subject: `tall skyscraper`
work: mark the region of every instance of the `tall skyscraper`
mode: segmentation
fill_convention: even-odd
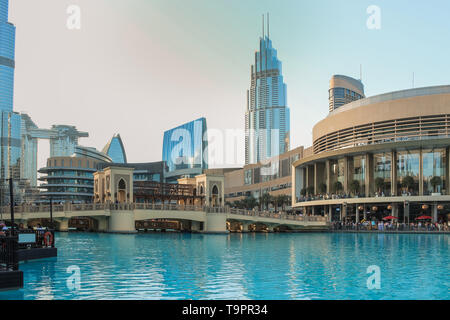
[[[13,111],[14,81],[15,59],[15,26],[8,22],[8,14],[9,0],[0,0],[0,194],[0,201],[3,205],[7,199],[6,190],[8,188],[6,179],[11,178],[20,179],[21,167],[21,115]]]
[[[8,0],[0,0],[0,111],[7,111],[11,112],[13,108],[14,73],[15,65],[15,26],[8,22]]]
[[[269,30],[269,16],[267,16],[267,36],[264,31],[264,16],[263,19],[263,33],[259,43],[259,50],[255,54],[255,63],[251,67],[251,83],[250,90],[247,91],[247,105],[245,117],[245,126],[246,130],[245,145],[245,164],[253,164],[278,155],[288,151],[290,147],[290,111],[287,106],[286,85],[284,82],[282,74],[282,63],[277,57],[277,52],[272,46]]]

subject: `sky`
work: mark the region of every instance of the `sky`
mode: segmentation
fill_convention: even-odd
[[[450,84],[450,18],[450,2],[446,0],[419,1],[401,0],[319,0],[315,1],[281,0],[10,0],[10,21],[16,25],[16,64],[14,110],[28,113],[39,127],[48,128],[55,124],[75,125],[79,130],[89,132],[89,138],[80,138],[80,144],[101,150],[115,132],[121,134],[129,162],[161,161],[163,132],[186,122],[206,116],[209,129],[243,129],[246,104],[246,92],[250,85],[250,69],[262,30],[262,14],[270,12],[270,36],[282,62],[288,102],[291,112],[291,148],[311,145],[313,125],[328,115],[328,81],[334,73],[359,78],[361,65],[366,97],[409,88],[414,85],[418,87]],[[367,8],[375,4],[380,10],[380,29],[369,29]],[[72,15],[66,11],[71,4],[80,7],[80,29],[68,29],[67,22]],[[48,141],[39,142],[39,167],[44,166],[49,153]],[[242,154],[235,165],[242,165],[244,161]]]

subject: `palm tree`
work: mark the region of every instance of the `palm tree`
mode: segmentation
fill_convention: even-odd
[[[287,202],[288,204],[289,198],[287,195],[282,194],[275,197],[276,208],[278,212],[279,207],[280,205],[283,211],[284,209],[284,207]]]
[[[260,203],[264,205],[268,210],[269,204],[273,201],[273,197],[268,193],[264,193],[261,198],[261,199]]]

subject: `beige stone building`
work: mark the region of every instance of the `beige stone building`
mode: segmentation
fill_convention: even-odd
[[[253,197],[258,200],[264,193],[268,193],[273,196],[282,195],[291,195],[291,167],[294,162],[302,158],[307,151],[303,147],[299,147],[276,157],[269,159],[262,163],[248,165],[243,168],[233,169],[227,169],[228,171],[223,173],[225,178],[225,202],[229,203],[249,197]]]
[[[450,208],[449,167],[450,131],[450,85],[397,91],[355,101],[339,107],[314,126],[312,154],[296,161],[293,165],[292,178],[294,185],[292,192],[293,207],[309,213],[323,215],[327,214],[334,220],[348,220],[359,221],[364,218],[375,218],[379,220],[387,215],[398,217],[400,221],[413,221],[420,216],[432,216],[434,221],[446,219]]]

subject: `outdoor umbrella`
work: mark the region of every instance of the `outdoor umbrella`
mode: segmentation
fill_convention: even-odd
[[[391,220],[398,219],[398,217],[390,216],[386,216],[388,217],[384,217],[383,220]]]
[[[430,216],[422,215],[424,216],[421,216],[415,219],[418,220],[430,220],[433,218]]]

